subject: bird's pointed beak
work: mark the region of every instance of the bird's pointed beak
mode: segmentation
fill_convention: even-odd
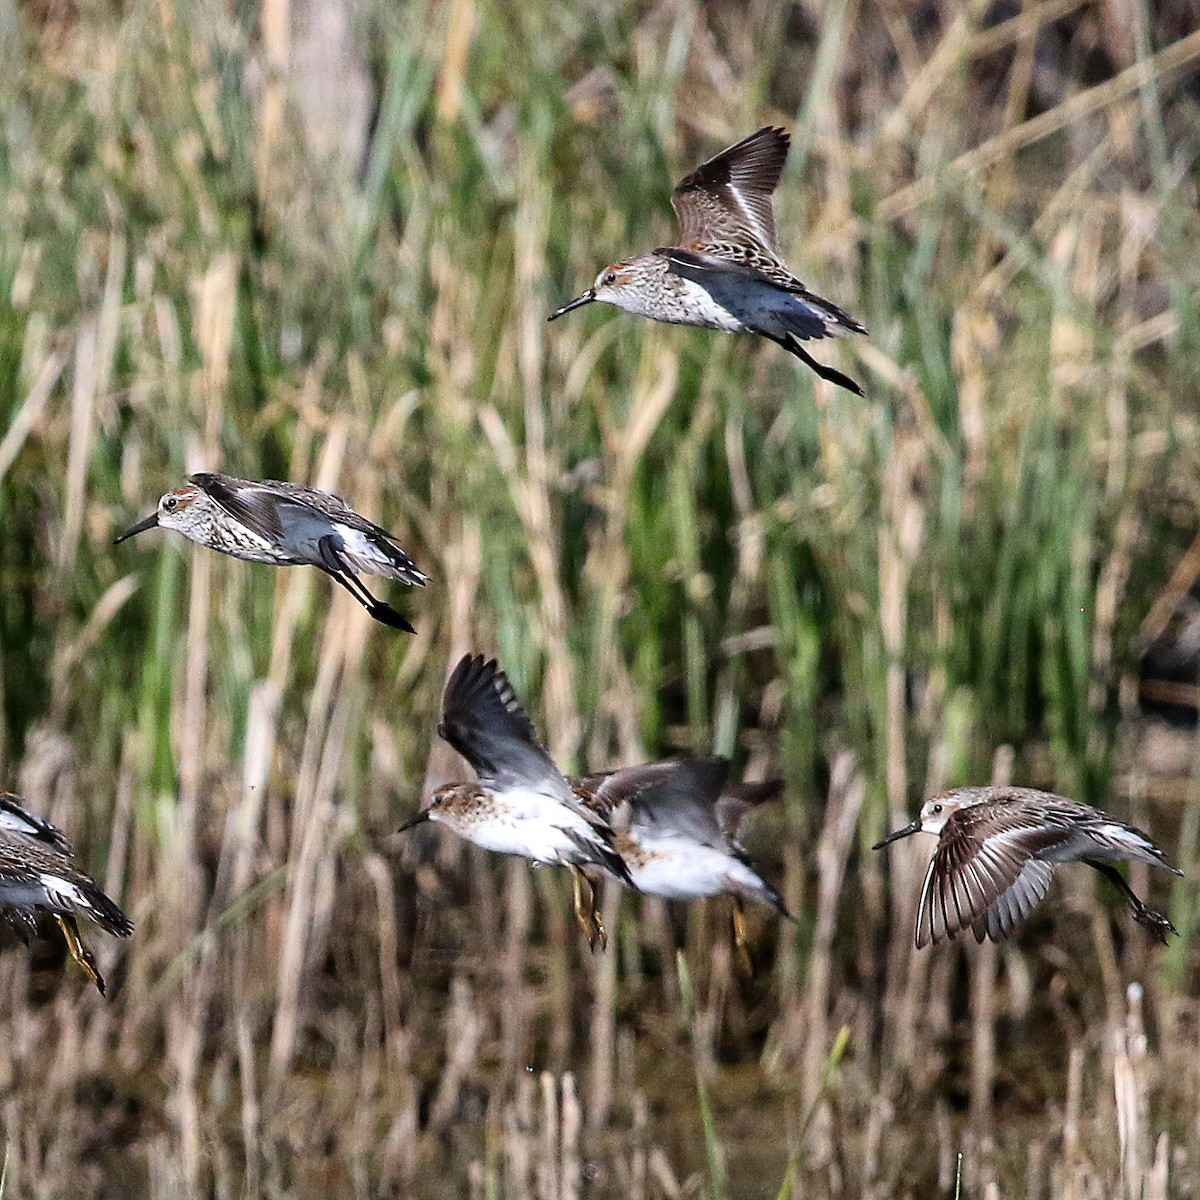
[[[920,818],[905,826],[892,832],[872,847],[873,850],[878,850],[891,843],[922,831]]]
[[[116,538],[113,544],[118,545],[130,538],[147,530],[157,527],[159,523],[158,515],[156,511],[133,526]]]
[[[395,831],[397,835],[408,831],[426,821],[430,819],[431,813],[431,808],[425,808],[418,811],[415,815],[405,822]]]
[[[554,312],[548,317],[548,321],[553,321],[571,311],[590,303],[596,300],[594,289],[590,288],[582,294]]]

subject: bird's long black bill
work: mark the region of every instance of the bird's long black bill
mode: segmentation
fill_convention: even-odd
[[[114,540],[114,545],[118,545],[138,534],[157,527],[159,523],[157,511],[128,529]]]
[[[554,312],[546,320],[553,321],[571,311],[578,308],[595,301],[596,297],[593,288],[587,291],[571,301],[567,304]]]
[[[426,808],[417,812],[414,816],[404,823],[395,831],[397,835],[406,832],[430,819],[430,810]]]
[[[891,843],[922,831],[920,820],[914,820],[912,823],[894,831],[878,842],[871,849],[878,850]]]

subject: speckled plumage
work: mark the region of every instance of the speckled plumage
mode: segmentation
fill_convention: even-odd
[[[74,918],[83,915],[117,937],[130,936],[134,927],[122,910],[100,889],[92,878],[73,864],[70,844],[57,828],[26,810],[20,798],[8,792],[0,795],[0,915],[12,930],[26,942],[38,932],[40,914],[48,914],[58,921],[72,954],[104,994],[105,984],[92,958],[79,940]]]
[[[376,598],[355,578],[358,573],[379,576],[422,587],[429,581],[387,531],[357,513],[336,496],[307,486],[279,481],[251,481],[214,473],[199,473],[190,477],[189,484],[164,494],[155,513],[122,534],[117,543],[155,526],[176,530],[194,542],[244,560],[279,566],[309,565],[318,568],[348,590],[371,615],[381,622],[413,633],[413,627],[402,614]]]
[[[917,832],[935,833],[940,839],[923,883],[914,935],[917,948],[954,938],[968,927],[980,943],[985,937],[997,942],[1011,935],[1045,896],[1056,867],[1082,861],[1107,876],[1124,895],[1136,920],[1163,942],[1174,928],[1166,917],[1146,907],[1111,864],[1118,861],[1137,861],[1181,874],[1143,832],[1095,808],[1037,789],[1004,786],[955,789],[926,800],[917,819],[878,843],[876,849]]]
[[[767,126],[711,158],[678,183],[671,198],[680,222],[680,244],[612,264],[600,272],[592,288],[551,315],[552,320],[590,301],[609,303],[631,313],[662,322],[757,334],[769,338],[802,360],[821,377],[861,395],[861,387],[846,375],[813,359],[801,342],[849,333],[867,333],[865,327],[838,306],[812,292],[790,272],[779,254],[771,197],[781,176],[791,140],[785,130]]]

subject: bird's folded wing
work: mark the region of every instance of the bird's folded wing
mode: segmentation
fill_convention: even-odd
[[[73,856],[73,850],[69,841],[54,825],[31,813],[21,804],[18,797],[10,793],[0,793],[0,831],[19,835],[47,845],[67,857]]]
[[[395,535],[351,508],[341,497],[306,486],[278,484],[273,482],[262,486],[273,486],[279,489],[278,497],[285,519],[289,506],[315,513],[372,537],[395,542]]]
[[[279,494],[267,487],[249,482],[237,481],[236,487],[219,474],[198,473],[190,476],[190,482],[202,490],[234,519],[268,541],[277,542],[284,536],[284,530],[278,509]]]

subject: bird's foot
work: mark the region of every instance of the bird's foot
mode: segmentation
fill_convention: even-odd
[[[590,950],[595,953],[598,945],[602,951],[607,947],[607,935],[597,905],[595,889],[586,875],[576,867],[572,865],[573,900],[574,914],[588,940]],[[587,897],[585,902],[584,892],[586,888]]]
[[[415,628],[404,615],[383,601],[376,600],[367,610],[370,616],[388,627],[415,634]]]
[[[1168,934],[1179,934],[1177,930],[1166,916],[1143,905],[1132,909],[1132,914],[1135,920],[1146,929],[1163,945],[1168,945]]]
[[[89,977],[103,997],[106,993],[105,981],[95,962],[93,955],[80,938],[77,925],[72,916],[56,914],[56,919],[64,935],[70,955]]]
[[[599,949],[602,953],[607,950],[607,933],[598,909],[594,908],[590,915],[589,947],[593,954]]]

